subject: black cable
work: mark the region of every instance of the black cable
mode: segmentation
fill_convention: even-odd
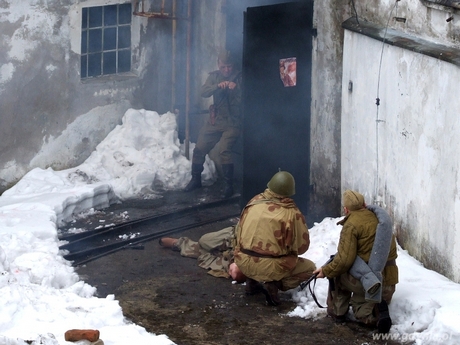
[[[355,13],[355,16],[357,24],[360,25],[359,22],[357,11],[356,9],[354,0],[351,0],[353,9]]]
[[[394,5],[391,11],[386,25],[385,30],[384,36],[382,42],[382,47],[379,65],[378,79],[377,90],[377,96],[376,100],[377,100],[376,104],[378,105],[380,104],[379,93],[380,78],[381,72],[381,68],[383,57],[383,52],[389,24],[390,19],[392,18],[392,14],[394,10],[397,6],[397,3],[401,0],[396,0]]]
[[[376,112],[376,171],[377,177],[376,175],[375,190],[375,197],[377,198],[378,193],[379,179],[379,143],[378,126],[381,121],[379,118],[379,110],[380,100],[379,93],[380,87],[381,65],[382,67],[383,54],[387,33],[388,28],[390,19],[392,18],[392,14],[394,10],[397,6],[397,3],[401,0],[396,0],[394,5],[390,12],[387,23],[385,29],[384,36],[382,42],[382,46],[379,64],[378,77],[377,87],[376,104],[377,105]]]

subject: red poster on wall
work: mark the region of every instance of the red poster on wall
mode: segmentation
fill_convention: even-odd
[[[296,57],[293,57],[289,58],[280,59],[279,62],[280,77],[285,87],[291,87],[296,85]]]

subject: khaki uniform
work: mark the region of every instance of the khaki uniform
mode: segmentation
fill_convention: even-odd
[[[340,236],[337,253],[332,262],[323,267],[323,273],[328,278],[334,278],[335,289],[328,294],[328,311],[333,315],[340,316],[346,314],[351,304],[356,319],[367,324],[375,324],[377,320],[376,312],[373,312],[376,303],[366,302],[364,289],[360,281],[349,274],[348,271],[352,266],[357,255],[359,256],[367,263],[369,260],[373,245],[378,223],[378,219],[372,211],[365,209],[360,209],[355,211],[351,211],[349,215],[342,220],[339,224],[343,225]],[[398,268],[395,261],[397,254],[396,241],[394,235],[393,236],[387,263],[382,273],[383,277],[383,288],[382,297],[389,305],[395,290],[395,286],[398,282]]]
[[[226,79],[218,70],[210,73],[205,83],[201,88],[201,96],[205,98],[213,96],[214,104],[216,111],[216,116],[214,125],[209,118],[200,130],[193,154],[192,163],[201,165],[205,162],[205,157],[220,140],[219,153],[221,164],[232,164],[232,154],[233,148],[240,135],[241,129],[241,74],[238,72],[234,72]],[[219,89],[218,84],[223,81],[232,81],[236,83],[236,87],[232,90],[228,89]]]
[[[228,269],[229,266],[233,261],[234,226],[231,226],[218,231],[205,234],[200,238],[198,242],[194,241],[187,237],[180,237],[177,242],[176,246],[180,251],[181,256],[197,259],[199,267],[209,270],[208,273],[216,277],[220,277],[229,278]]]
[[[260,282],[281,281],[280,289],[284,291],[294,288],[310,277],[315,269],[315,265],[312,261],[298,257],[298,255],[305,253],[309,247],[310,242],[308,229],[304,217],[292,199],[281,197],[267,189],[262,193],[256,196],[248,203],[242,213],[241,218],[236,230],[235,262],[243,273],[248,277]]]

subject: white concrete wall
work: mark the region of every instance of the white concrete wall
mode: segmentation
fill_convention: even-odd
[[[460,179],[460,157],[458,153],[460,148],[460,95],[458,85],[460,74],[459,66],[397,47],[385,45],[382,55],[382,42],[345,30],[342,91],[342,126],[341,131],[342,189],[355,189],[364,194],[367,202],[380,204],[391,213],[400,244],[428,267],[437,270],[455,281],[460,282]],[[378,108],[375,103],[378,96],[381,104]],[[353,83],[353,90],[349,91],[349,82]],[[380,60],[382,69],[379,75]]]

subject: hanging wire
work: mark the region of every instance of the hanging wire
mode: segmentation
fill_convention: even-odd
[[[359,21],[358,16],[355,5],[355,1],[354,0],[350,1],[352,2],[352,6],[354,11],[357,24],[360,25]]]
[[[379,128],[379,123],[383,121],[379,119],[379,111],[380,99],[379,95],[380,89],[380,81],[382,62],[383,58],[383,54],[389,23],[392,17],[392,14],[400,0],[396,0],[395,3],[390,12],[387,23],[385,29],[384,36],[382,42],[382,47],[380,57],[378,73],[377,89],[376,100],[376,120],[375,124],[376,128],[376,171],[375,189],[374,193],[376,200],[378,195],[379,187],[379,179],[380,181],[379,172],[379,133],[378,126]]]

